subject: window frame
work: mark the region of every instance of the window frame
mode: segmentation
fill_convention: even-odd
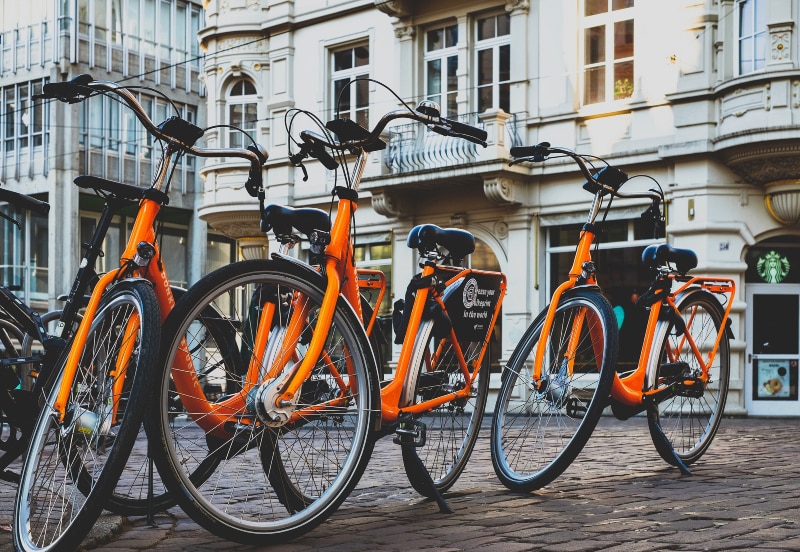
[[[458,115],[458,104],[457,100],[458,90],[458,67],[459,63],[458,52],[458,23],[444,24],[427,27],[424,32],[423,45],[423,83],[426,99],[436,102],[440,107],[441,115],[452,117]],[[438,90],[433,94],[430,88],[430,64],[439,60],[439,83]],[[441,31],[443,40],[443,46],[432,50],[429,43],[431,32]],[[452,45],[448,45],[448,29],[455,29],[455,41]],[[451,88],[450,63],[454,60],[454,88]]]
[[[735,27],[734,27],[736,46],[734,50],[735,60],[734,66],[736,76],[744,76],[765,71],[767,62],[768,27],[766,22],[767,14],[766,4],[764,0],[737,0],[735,14]],[[749,35],[745,38],[753,40],[753,47],[750,53],[752,55],[751,62],[753,65],[753,69],[748,71],[743,71],[742,64],[742,43],[743,39],[741,31],[742,19],[742,12],[751,1],[752,3],[753,33]],[[756,59],[757,39],[759,36],[763,38],[762,43],[763,47],[761,60]],[[757,31],[756,18],[759,6],[761,10],[760,14],[763,19],[763,26],[760,32]],[[756,67],[757,62],[762,61],[761,67]]]
[[[474,104],[476,112],[482,112],[491,109],[502,109],[511,114],[510,99],[511,69],[510,64],[511,50],[510,14],[506,12],[496,13],[483,14],[475,18],[474,25],[473,65],[475,78],[473,85],[475,92]],[[491,51],[492,70],[491,83],[482,85],[480,81],[481,54],[485,51]],[[481,22],[493,17],[495,23],[494,36],[480,40],[479,30]],[[508,79],[501,80],[502,67],[501,50],[507,47]],[[482,89],[489,89],[491,93],[491,105],[482,108],[481,94]],[[498,22],[499,17],[507,18],[508,32],[504,34],[498,34],[499,27]],[[505,102],[502,97],[504,93],[506,97]]]
[[[358,41],[354,41],[347,44],[329,48],[329,65],[330,75],[328,83],[328,88],[330,96],[330,110],[334,117],[348,118],[354,120],[364,128],[369,128],[369,117],[371,94],[369,81],[357,85],[347,84],[343,85],[350,89],[349,98],[355,97],[355,101],[350,101],[346,111],[339,111],[340,90],[336,88],[338,83],[361,78],[370,78],[372,74],[372,65],[371,44],[369,39],[365,38]],[[349,67],[336,70],[336,60],[338,55],[348,51],[352,53],[351,59],[352,63]],[[360,48],[366,48],[367,56],[367,62],[361,65],[357,64],[358,57],[355,51]],[[363,87],[361,92],[366,94],[365,103],[359,103],[359,87]]]
[[[636,63],[636,5],[617,9],[613,9],[613,3],[619,0],[607,0],[608,11],[585,16],[586,3],[590,0],[584,0],[581,5],[580,48],[580,103],[582,107],[613,104],[630,101],[635,91]],[[616,57],[615,48],[616,24],[630,22],[632,27],[631,55]],[[588,49],[587,31],[598,28],[603,28],[603,61],[587,62]],[[627,96],[617,97],[616,90],[615,69],[619,64],[631,64],[630,92]],[[588,71],[602,68],[604,72],[602,98],[595,101],[589,101],[588,95],[590,80],[587,76]]]
[[[241,76],[228,82],[225,95],[225,120],[227,125],[235,126],[250,134],[255,140],[258,122],[258,89],[254,80],[246,76]],[[241,131],[228,127],[225,141],[228,147],[236,147],[241,148],[245,147],[245,138]],[[246,125],[249,107],[255,108],[255,118],[252,122],[252,127]],[[232,109],[236,107],[241,107],[241,121],[233,121]],[[242,90],[241,94],[235,92],[240,85]],[[253,93],[248,93],[248,86],[252,88]]]

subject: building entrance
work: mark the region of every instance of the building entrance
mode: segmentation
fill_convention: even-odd
[[[800,358],[800,284],[759,284],[751,283],[747,285],[746,342],[745,405],[750,415],[800,416],[800,401],[798,397],[798,362]]]

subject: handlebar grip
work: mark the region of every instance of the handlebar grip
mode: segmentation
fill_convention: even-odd
[[[546,142],[544,142],[531,146],[526,146],[512,147],[510,150],[510,155],[515,158],[532,157],[536,161],[543,161],[550,153],[550,143]]]
[[[27,195],[0,188],[0,201],[4,201],[27,210],[46,216],[49,212],[50,207],[49,203],[38,200]]]
[[[477,128],[470,125],[453,120],[442,118],[442,123],[450,127],[450,130],[455,133],[473,138],[481,142],[485,142],[489,134],[483,129]]]
[[[82,101],[87,98],[92,91],[86,86],[94,80],[89,74],[80,74],[69,81],[55,82],[44,84],[42,94],[35,97],[51,98],[68,103],[76,103]]]

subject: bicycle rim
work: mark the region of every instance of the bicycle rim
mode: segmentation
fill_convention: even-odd
[[[436,488],[441,492],[451,488],[465,468],[477,439],[483,417],[488,392],[489,366],[487,354],[475,380],[470,383],[471,392],[469,396],[446,403],[428,412],[415,416],[415,420],[425,424],[426,441],[424,446],[412,450],[406,447],[402,449],[405,470],[411,484],[421,495],[432,496],[431,490],[420,483],[425,480],[419,473],[419,463],[411,455],[416,455],[430,475]],[[415,347],[420,348],[413,357],[420,359],[417,375],[416,392],[412,402],[418,403],[466,388],[467,382],[459,364],[451,338],[436,338],[432,333],[434,322],[430,320],[422,322]],[[469,367],[481,351],[482,342],[468,343],[463,352],[466,363]]]
[[[617,326],[611,306],[599,292],[581,291],[561,297],[549,337],[545,342],[543,380],[538,389],[533,385],[532,368],[544,322],[545,310],[529,327],[511,357],[503,373],[501,387],[495,407],[491,435],[491,452],[494,469],[504,485],[515,491],[526,492],[537,489],[551,482],[565,470],[577,456],[593,431],[608,400],[617,355]],[[583,315],[583,322],[574,357],[567,359],[565,353],[575,318]],[[572,363],[571,371],[566,360]]]
[[[700,396],[687,392],[680,392],[675,396],[648,409],[648,420],[656,448],[663,459],[672,465],[676,465],[675,454],[687,465],[696,462],[709,447],[719,426],[724,409],[728,390],[730,373],[730,348],[728,338],[723,335],[716,358],[710,367],[708,382],[704,385]],[[689,294],[679,302],[678,309],[686,325],[686,332],[690,335],[706,358],[715,342],[724,313],[713,295],[705,291],[696,291]],[[688,379],[700,373],[700,364],[681,333],[676,332],[675,325],[670,325],[659,347],[660,354],[655,383],[662,382],[667,379],[662,372],[668,363],[682,362],[686,364],[684,374]],[[675,452],[659,445],[664,440],[656,433],[660,430],[666,437]]]
[[[357,483],[372,451],[370,433],[380,406],[371,352],[363,331],[351,310],[341,300],[329,332],[326,347],[309,380],[304,383],[294,411],[307,413],[287,424],[269,428],[254,408],[258,387],[281,346],[293,352],[284,369],[301,360],[314,328],[313,314],[324,293],[319,281],[309,283],[306,271],[272,261],[247,261],[218,270],[197,283],[177,304],[167,323],[161,365],[166,368],[153,405],[158,417],[147,421],[160,443],[155,456],[161,475],[186,512],[201,525],[221,537],[244,543],[263,543],[266,535],[274,542],[289,540],[311,529],[332,513]],[[219,396],[188,397],[177,378],[195,376],[183,373],[175,359],[188,354],[192,357],[194,374],[205,374],[206,383],[197,389],[210,389],[210,379]],[[291,299],[300,295],[309,301],[307,326],[300,332],[286,332],[286,324],[292,313]],[[259,323],[270,336],[261,358],[255,360],[261,374],[244,375],[254,356],[254,341]],[[347,403],[310,412],[310,406],[325,404],[343,395]],[[260,318],[272,307],[276,308],[269,325]],[[291,344],[283,342],[290,333],[300,338]],[[214,320],[207,319],[211,312],[219,313]],[[216,327],[214,337],[207,328]]]
[[[159,339],[159,314],[157,301],[151,287],[144,283],[122,284],[103,299],[92,324],[67,403],[67,413],[63,422],[59,422],[52,408],[58,390],[63,384],[63,366],[37,422],[23,469],[16,502],[13,528],[15,543],[20,550],[64,550],[76,547],[92,527],[114,487],[130,452],[142,420],[147,382],[146,370],[155,363]],[[116,373],[123,373],[124,381],[115,381],[114,373],[120,350],[131,346],[131,354],[126,364]],[[139,316],[136,332],[129,333],[129,322]]]

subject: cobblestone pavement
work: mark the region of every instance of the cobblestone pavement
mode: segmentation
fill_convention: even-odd
[[[400,463],[400,450],[387,439],[382,440],[358,488],[329,520],[310,533],[282,546],[246,547],[217,538],[196,525],[176,507],[156,516],[156,528],[142,518],[122,519],[105,513],[86,543],[87,549],[109,552],[129,552],[145,550],[201,552],[271,550],[289,551],[439,551],[473,550],[507,552],[527,550],[560,551],[755,550],[800,550],[800,419],[726,418],[708,453],[692,468],[693,476],[684,476],[661,460],[651,443],[645,420],[637,418],[624,422],[605,417],[576,462],[550,486],[532,494],[518,495],[508,492],[495,477],[489,455],[488,430],[484,430],[466,472],[446,498],[455,513],[442,515],[434,502],[422,499],[409,487]],[[14,487],[0,482],[0,527],[10,524]],[[0,551],[11,550],[9,532],[0,530]]]

